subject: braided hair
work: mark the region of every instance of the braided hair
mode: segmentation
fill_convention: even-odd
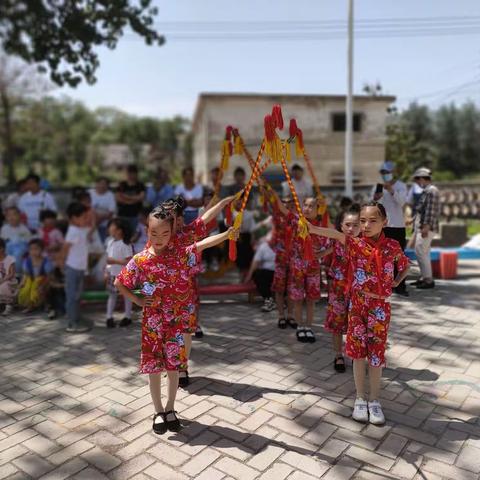
[[[159,220],[168,220],[171,226],[174,227],[176,226],[176,221],[177,217],[181,217],[186,205],[185,200],[181,197],[175,197],[167,200],[163,202],[156,207],[150,212],[149,216]]]
[[[383,204],[380,203],[375,201],[370,201],[370,202],[362,204],[360,211],[361,210],[368,207],[374,207],[378,209],[379,215],[382,219],[382,220],[386,220],[387,218],[387,213]]]

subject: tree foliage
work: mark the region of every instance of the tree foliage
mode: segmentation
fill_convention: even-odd
[[[28,63],[39,64],[41,69],[49,71],[51,80],[58,85],[66,84],[75,87],[83,80],[91,84],[96,81],[95,73],[99,65],[98,55],[95,50],[101,45],[113,50],[124,33],[131,31],[143,38],[148,45],[162,45],[165,40],[153,27],[154,19],[158,12],[156,8],[151,6],[152,0],[139,0],[135,2],[127,0],[55,0],[51,1],[33,0],[1,0],[0,5],[0,39],[6,53],[21,57]]]
[[[469,102],[461,106],[453,104],[443,106],[436,110],[431,110],[426,106],[413,103],[404,111],[392,117],[387,128],[386,156],[397,163],[400,171],[406,179],[418,166],[426,166],[431,168],[441,176],[447,178],[460,178],[480,172],[480,110],[473,103]]]
[[[158,119],[150,117],[138,117],[113,108],[88,109],[84,104],[66,97],[62,98],[45,97],[37,100],[26,100],[24,105],[15,118],[15,132],[13,140],[17,150],[15,165],[16,178],[33,169],[55,184],[62,185],[92,181],[98,174],[108,174],[115,178],[118,172],[115,168],[109,171],[104,166],[104,148],[114,144],[124,145],[130,149],[135,162],[141,166],[143,170],[152,171],[159,165],[170,167],[177,158],[185,156],[179,141],[189,129],[189,121],[181,116],[170,119]],[[149,153],[148,157],[142,156],[142,151],[147,146]]]

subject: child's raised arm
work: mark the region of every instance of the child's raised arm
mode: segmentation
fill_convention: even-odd
[[[333,247],[330,247],[326,249],[321,251],[317,254],[317,258],[320,259],[325,257],[329,255],[333,252]]]
[[[234,238],[235,242],[239,236],[239,231],[231,227],[226,231],[222,233],[208,237],[201,241],[196,243],[197,250],[200,252],[208,248],[216,246],[224,241],[229,239],[229,236],[233,233]]]
[[[339,241],[343,244],[345,244],[345,234],[334,229],[328,228],[319,227],[312,224],[308,223],[309,232],[312,234],[325,237],[334,239]]]
[[[206,210],[201,217],[202,221],[206,224],[210,223],[214,219],[218,216],[223,209],[224,208],[235,199],[235,196],[229,196],[219,201],[216,205],[212,206],[208,205]]]

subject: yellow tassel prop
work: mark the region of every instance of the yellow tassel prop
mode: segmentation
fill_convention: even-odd
[[[240,230],[241,225],[243,220],[243,211],[241,212],[239,212],[234,221],[233,228],[236,230]]]
[[[297,158],[299,158],[303,156],[303,149],[300,142],[298,138],[297,138],[295,142],[295,154]]]
[[[285,157],[287,162],[291,162],[291,147],[289,142],[285,142],[284,147],[285,145]]]
[[[242,155],[243,153],[242,143],[241,140],[240,136],[237,135],[235,138],[234,147],[234,154],[237,155]]]
[[[304,240],[309,234],[308,226],[306,218],[302,215],[299,220],[298,224],[298,228],[297,232],[298,236]]]
[[[227,171],[229,167],[230,150],[230,146],[229,141],[225,140],[223,141],[222,150],[222,157],[221,168],[223,171]]]

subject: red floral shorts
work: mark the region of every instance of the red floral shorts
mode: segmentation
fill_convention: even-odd
[[[142,323],[141,360],[140,373],[149,374],[185,369],[187,362],[183,336],[181,326],[176,322],[172,324],[165,322],[165,319],[160,312],[158,313],[151,309],[144,309],[144,317]]]
[[[353,359],[367,358],[369,365],[376,367],[385,366],[385,350],[387,341],[387,337],[391,314],[391,306],[389,302],[382,299],[378,299],[366,296],[361,293],[354,293],[351,298],[348,315],[348,325],[346,341],[346,352],[349,357]]]
[[[310,266],[309,263],[302,259],[293,258],[290,262],[288,276],[288,295],[290,299],[294,301],[313,300],[319,300],[321,296],[320,287],[320,265]]]
[[[275,268],[273,282],[271,287],[272,291],[284,294],[286,291],[287,286],[288,268],[288,262],[286,258],[285,252],[279,252],[276,252],[275,263]]]
[[[345,281],[332,279],[329,285],[328,300],[326,316],[324,327],[327,331],[336,334],[343,334],[347,333],[348,301],[345,292]]]

